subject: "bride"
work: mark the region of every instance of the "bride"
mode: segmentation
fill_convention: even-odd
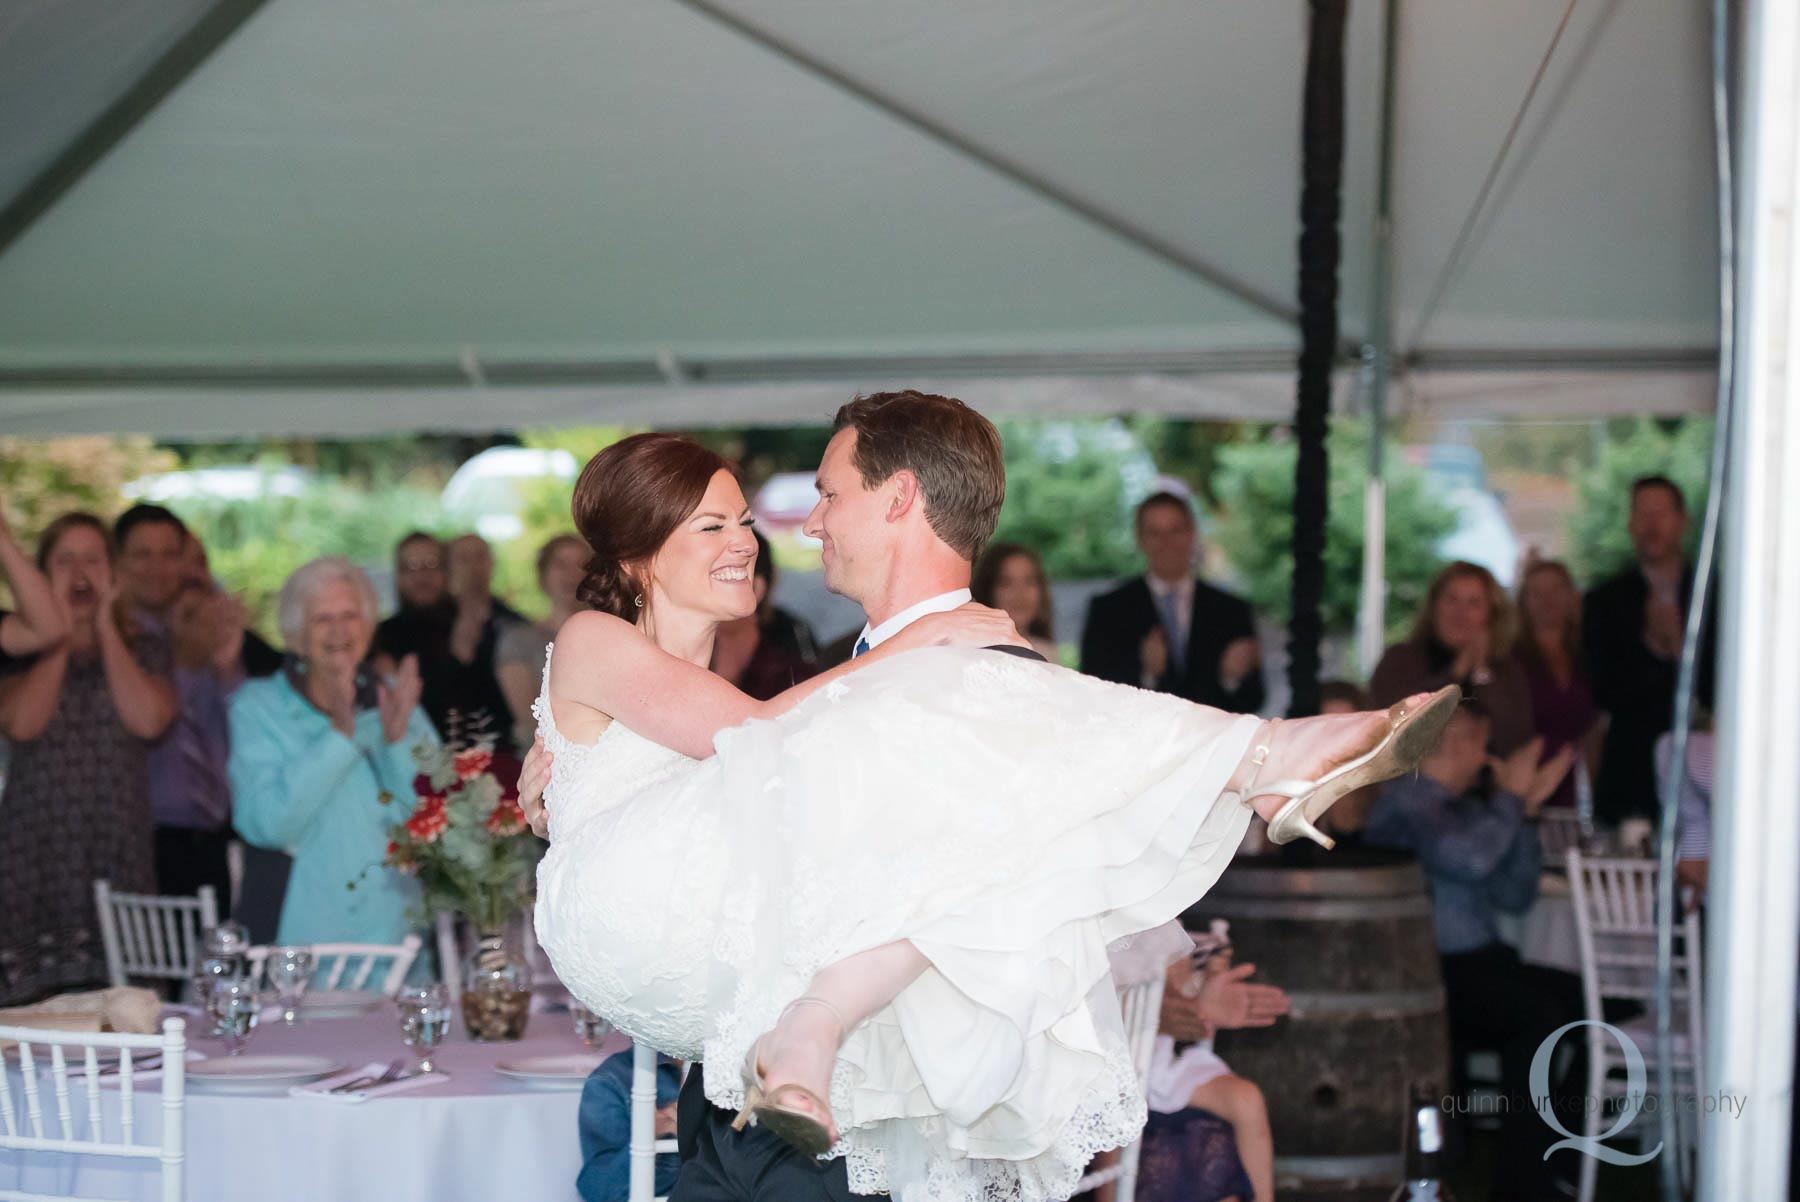
[[[1273,724],[1102,681],[996,649],[1025,643],[1002,614],[972,606],[924,616],[845,665],[759,704],[707,671],[716,627],[754,612],[752,522],[736,479],[720,457],[684,438],[649,433],[622,440],[591,460],[574,489],[574,518],[595,553],[582,596],[594,608],[567,621],[549,652],[536,716],[551,763],[544,795],[551,847],[538,873],[537,936],[571,993],[632,1036],[672,1055],[744,1071],[707,1073],[706,1096],[811,1153],[844,1156],[851,1190],[913,1199],[1066,1199],[1094,1153],[1134,1139],[1145,1119],[1108,969],[1107,944],[1170,920],[1212,886],[1240,842],[1255,806],[1280,842],[1311,830],[1310,820],[1348,790],[1402,771],[1433,742],[1454,697],[1412,698],[1391,712]],[[820,473],[821,504],[861,518],[823,518],[827,571],[957,573],[991,532],[998,493],[972,546],[944,543],[946,502],[910,470],[869,485],[853,427],[837,434]]]

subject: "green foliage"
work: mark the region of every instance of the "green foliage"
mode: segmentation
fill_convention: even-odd
[[[1571,566],[1579,578],[1592,582],[1614,573],[1630,562],[1634,554],[1627,529],[1631,482],[1645,475],[1662,474],[1673,480],[1685,494],[1689,511],[1688,552],[1694,554],[1708,492],[1710,459],[1714,422],[1708,418],[1691,418],[1670,425],[1640,418],[1617,426],[1600,449],[1595,463],[1577,476],[1577,505],[1568,526]]]
[[[146,436],[106,437],[92,436],[39,441],[0,437],[0,503],[16,535],[29,550],[37,533],[58,516],[74,510],[87,510],[109,520],[126,507],[120,487],[141,475],[172,470],[176,465],[175,455],[157,448]]]
[[[482,931],[492,931],[527,906],[543,844],[528,832],[516,798],[507,796],[488,768],[492,757],[484,747],[454,749],[433,744],[416,747],[413,755],[424,779],[406,819],[389,827],[390,843],[382,866],[416,876],[422,891],[413,919],[428,927],[436,913],[446,910],[466,915]]]
[[[1137,441],[1118,422],[1082,422],[1011,419],[997,423],[1003,438],[1008,497],[999,519],[995,541],[1015,541],[1039,550],[1052,579],[1103,578],[1135,571],[1137,558],[1131,518],[1133,505],[1147,493],[1155,476],[1154,465]]]
[[[1248,428],[1245,424],[1142,415],[1125,418],[1125,424],[1153,459],[1160,473],[1183,481],[1204,507],[1217,504],[1215,484],[1219,453],[1222,448],[1247,437]]]
[[[447,535],[436,492],[398,485],[367,492],[336,482],[317,484],[296,498],[268,497],[247,501],[185,500],[170,504],[207,545],[214,576],[245,600],[258,632],[280,645],[275,619],[275,601],[284,582],[297,567],[320,555],[340,555],[381,574],[389,570],[395,545],[409,530],[420,529]]]
[[[549,606],[536,581],[536,558],[543,544],[556,535],[575,532],[571,512],[572,483],[547,478],[520,483],[522,533],[518,538],[494,548],[495,561],[494,591],[527,616],[540,619]],[[522,432],[520,442],[528,447],[550,450],[568,450],[582,467],[600,450],[637,431],[629,427],[604,426]]]
[[[1221,447],[1216,485],[1221,508],[1215,538],[1232,565],[1253,607],[1267,618],[1286,622],[1291,608],[1294,479],[1296,448],[1291,440],[1278,436]],[[1391,451],[1386,457],[1387,493],[1386,547],[1388,591],[1385,619],[1389,629],[1409,623],[1441,561],[1434,548],[1455,526],[1454,513],[1429,495],[1424,474]],[[1367,479],[1368,435],[1356,422],[1334,421],[1327,443],[1330,458],[1323,605],[1325,626],[1330,632],[1354,629],[1359,599],[1364,538],[1364,491]]]

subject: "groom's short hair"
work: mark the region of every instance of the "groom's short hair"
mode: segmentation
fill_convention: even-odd
[[[855,429],[857,436],[853,460],[866,488],[875,488],[901,470],[910,471],[918,479],[927,522],[944,543],[973,563],[994,532],[1006,492],[1001,439],[992,423],[958,399],[908,390],[861,395],[839,409],[832,432]]]

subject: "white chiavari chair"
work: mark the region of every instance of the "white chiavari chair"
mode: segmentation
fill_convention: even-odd
[[[204,930],[218,925],[216,897],[212,886],[201,886],[195,897],[172,897],[114,892],[107,880],[95,880],[93,887],[111,985],[124,987],[132,977],[188,981],[192,975]]]
[[[1606,999],[1628,999],[1642,1003],[1646,1013],[1616,1025],[1636,1046],[1652,1079],[1642,1085],[1653,1090],[1657,1056],[1653,1013],[1657,922],[1657,864],[1655,860],[1589,857],[1572,848],[1566,854],[1580,949],[1585,1016],[1591,1022],[1603,1022]],[[1697,913],[1690,911],[1675,921],[1671,994],[1674,1037],[1672,1067],[1677,1092],[1697,1095],[1703,1067],[1700,924]],[[1626,1052],[1610,1033],[1599,1026],[1587,1026],[1588,1073],[1585,1136],[1594,1137],[1611,1128],[1617,1117],[1602,1111],[1601,1098],[1623,1098],[1628,1090]],[[1691,1184],[1698,1125],[1677,1110],[1681,1147],[1664,1153],[1678,1156],[1684,1181]],[[1583,1155],[1579,1195],[1581,1202],[1592,1202],[1597,1160]],[[1654,1126],[1654,1110],[1639,1110],[1639,1122]]]
[[[656,1138],[654,1131],[657,1097],[658,1054],[644,1043],[635,1043],[633,1050],[633,1071],[630,1095],[630,1132],[628,1148],[628,1202],[665,1202],[655,1194],[655,1160],[658,1154],[677,1153],[679,1144],[674,1137]]]
[[[0,1025],[0,1043],[14,1042],[18,1045],[0,1060],[0,1148],[21,1152],[27,1162],[34,1153],[158,1161],[161,1202],[182,1202],[185,1176],[185,1022],[180,1018],[165,1019],[160,1035],[48,1031]],[[133,1051],[154,1049],[162,1053],[160,1086],[161,1132],[152,1139],[136,1129]],[[48,1195],[0,1189],[0,1198],[12,1202],[49,1202],[78,1195]],[[71,1052],[79,1052],[77,1063],[71,1064]],[[102,1084],[115,1077],[117,1085]]]
[[[419,935],[409,934],[399,944],[315,943],[307,945],[314,955],[314,974],[309,987],[319,990],[363,992],[378,992],[390,997],[397,995],[403,986],[423,945]],[[270,945],[251,947],[246,954],[249,979],[258,982],[262,981]]]
[[[1120,1008],[1129,1051],[1136,1071],[1140,1092],[1146,1091],[1165,984],[1165,975],[1159,972],[1152,979],[1119,989]],[[1114,1184],[1114,1202],[1133,1202],[1142,1148],[1142,1134],[1120,1151],[1112,1163],[1092,1169],[1076,1185],[1077,1194],[1092,1190],[1110,1182]]]

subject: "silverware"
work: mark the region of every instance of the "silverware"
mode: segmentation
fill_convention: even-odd
[[[160,1053],[146,1057],[140,1061],[133,1061],[132,1066],[134,1074],[152,1070],[160,1069],[163,1057]],[[123,1071],[123,1061],[101,1066],[96,1075],[103,1077],[121,1075]]]
[[[326,1092],[333,1094],[346,1093],[377,1086],[391,1082],[401,1071],[405,1061],[400,1057],[389,1063],[385,1071],[378,1077],[363,1076],[333,1087]]]

